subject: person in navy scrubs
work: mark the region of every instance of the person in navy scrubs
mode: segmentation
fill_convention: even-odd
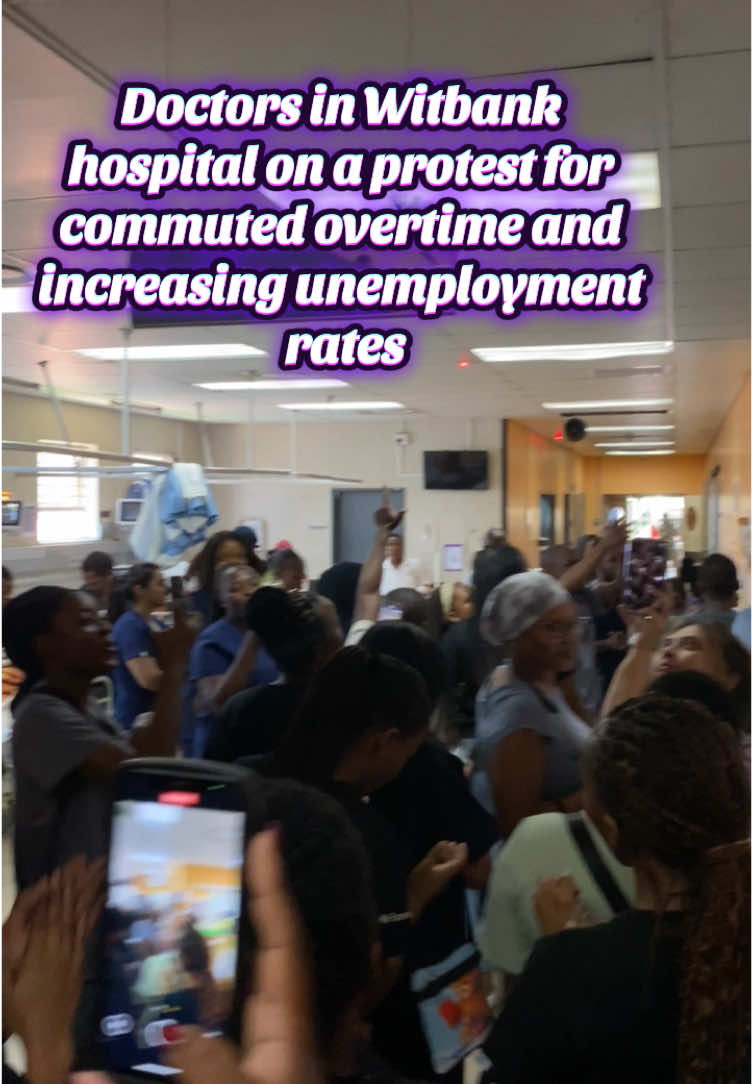
[[[183,701],[183,724],[181,745],[186,756],[201,758],[214,723],[214,710],[213,699],[223,678],[240,650],[247,631],[245,618],[246,604],[259,586],[259,573],[245,564],[226,566],[219,571],[217,600],[225,615],[204,629],[196,640],[190,656],[187,681]],[[266,651],[260,647],[253,660],[248,676],[247,687],[269,684],[279,678],[278,669]]]
[[[162,572],[156,564],[144,563],[133,566],[129,573],[117,606],[125,605],[125,610],[114,622],[112,636],[117,652],[117,664],[112,673],[114,692],[114,710],[116,721],[123,730],[130,731],[137,717],[152,711],[162,678],[162,674],[152,633],[163,628],[152,615],[165,608],[166,590]]]

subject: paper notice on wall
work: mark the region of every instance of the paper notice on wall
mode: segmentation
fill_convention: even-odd
[[[462,544],[446,544],[443,548],[443,566],[445,571],[462,572],[464,567],[464,548]]]

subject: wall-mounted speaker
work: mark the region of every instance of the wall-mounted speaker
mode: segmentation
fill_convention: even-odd
[[[586,427],[583,421],[578,418],[569,418],[566,422],[564,428],[564,432],[566,439],[570,442],[578,442],[583,440],[586,434]]]

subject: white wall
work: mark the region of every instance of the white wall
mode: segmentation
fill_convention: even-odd
[[[433,581],[444,543],[462,543],[467,570],[487,528],[501,525],[501,422],[496,420],[420,419],[296,422],[294,449],[289,424],[257,424],[251,432],[243,425],[212,425],[208,427],[214,462],[217,466],[287,468],[295,461],[298,471],[360,478],[363,488],[404,487],[407,513],[404,531],[407,555],[420,561],[422,577]],[[240,484],[212,486],[220,517],[215,529],[229,529],[246,519],[262,519],[270,545],[287,537],[305,557],[310,575],[315,578],[332,563],[332,485],[250,480]],[[490,489],[480,492],[424,491],[422,451],[466,448],[489,451]],[[202,461],[198,427],[193,423],[132,416],[132,446],[136,450],[171,454],[177,458]],[[81,557],[77,547],[36,547],[33,538],[5,531],[6,562],[18,566],[19,580],[38,582],[41,574],[77,573]],[[3,396],[4,438],[14,440],[57,439],[59,435],[51,407],[46,399],[7,393]],[[63,408],[72,439],[112,450],[120,448],[119,414],[115,411],[64,402]],[[3,476],[3,485],[28,504],[35,503],[35,478]],[[127,482],[103,480],[99,489],[102,512],[112,511],[116,497],[124,494]],[[32,466],[35,458],[29,453],[8,453],[7,461]],[[103,545],[121,559],[128,559],[124,540]],[[398,431],[410,432],[411,444],[399,451],[393,438]]]
[[[360,478],[363,488],[395,487],[405,489],[406,518],[404,530],[407,556],[420,561],[422,575],[427,581],[435,579],[436,561],[446,543],[462,543],[467,570],[487,528],[501,524],[501,422],[496,420],[428,419],[366,421],[360,422],[296,422],[294,442],[289,424],[257,424],[251,433],[242,425],[213,425],[209,433],[214,460],[217,466],[252,465],[259,468],[289,468],[294,452],[298,471]],[[231,527],[245,519],[263,519],[269,544],[286,537],[305,557],[310,575],[315,578],[332,563],[332,486],[274,481],[252,481],[239,485],[212,487],[223,527]],[[423,487],[423,450],[472,449],[489,451],[490,487],[487,491],[425,491]],[[400,453],[393,438],[401,430],[411,434],[411,443]],[[249,453],[253,464],[246,462]]]
[[[16,529],[2,531],[4,558],[17,580],[17,591],[38,583],[53,582],[72,587],[80,583],[80,564],[84,556],[94,548],[103,549],[111,553],[117,563],[132,560],[126,531],[115,526],[111,518],[116,500],[125,495],[130,480],[101,478],[99,489],[103,539],[101,543],[38,546],[34,535]],[[197,423],[133,414],[131,418],[131,446],[134,451],[168,455],[190,461],[201,461],[200,438]],[[5,392],[2,397],[3,439],[17,441],[60,440],[61,436],[51,404],[46,397]],[[120,451],[120,411],[64,401],[62,408],[71,441],[92,444],[101,450]],[[36,477],[29,475],[19,476],[3,473],[2,486],[27,506],[36,505]],[[35,466],[36,456],[30,452],[3,452],[4,463],[28,467]]]

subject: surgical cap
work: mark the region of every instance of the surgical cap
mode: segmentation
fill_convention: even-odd
[[[485,640],[495,646],[502,646],[516,639],[550,610],[571,601],[571,596],[553,577],[541,572],[528,571],[510,576],[494,588],[487,598],[481,614],[480,629]]]

